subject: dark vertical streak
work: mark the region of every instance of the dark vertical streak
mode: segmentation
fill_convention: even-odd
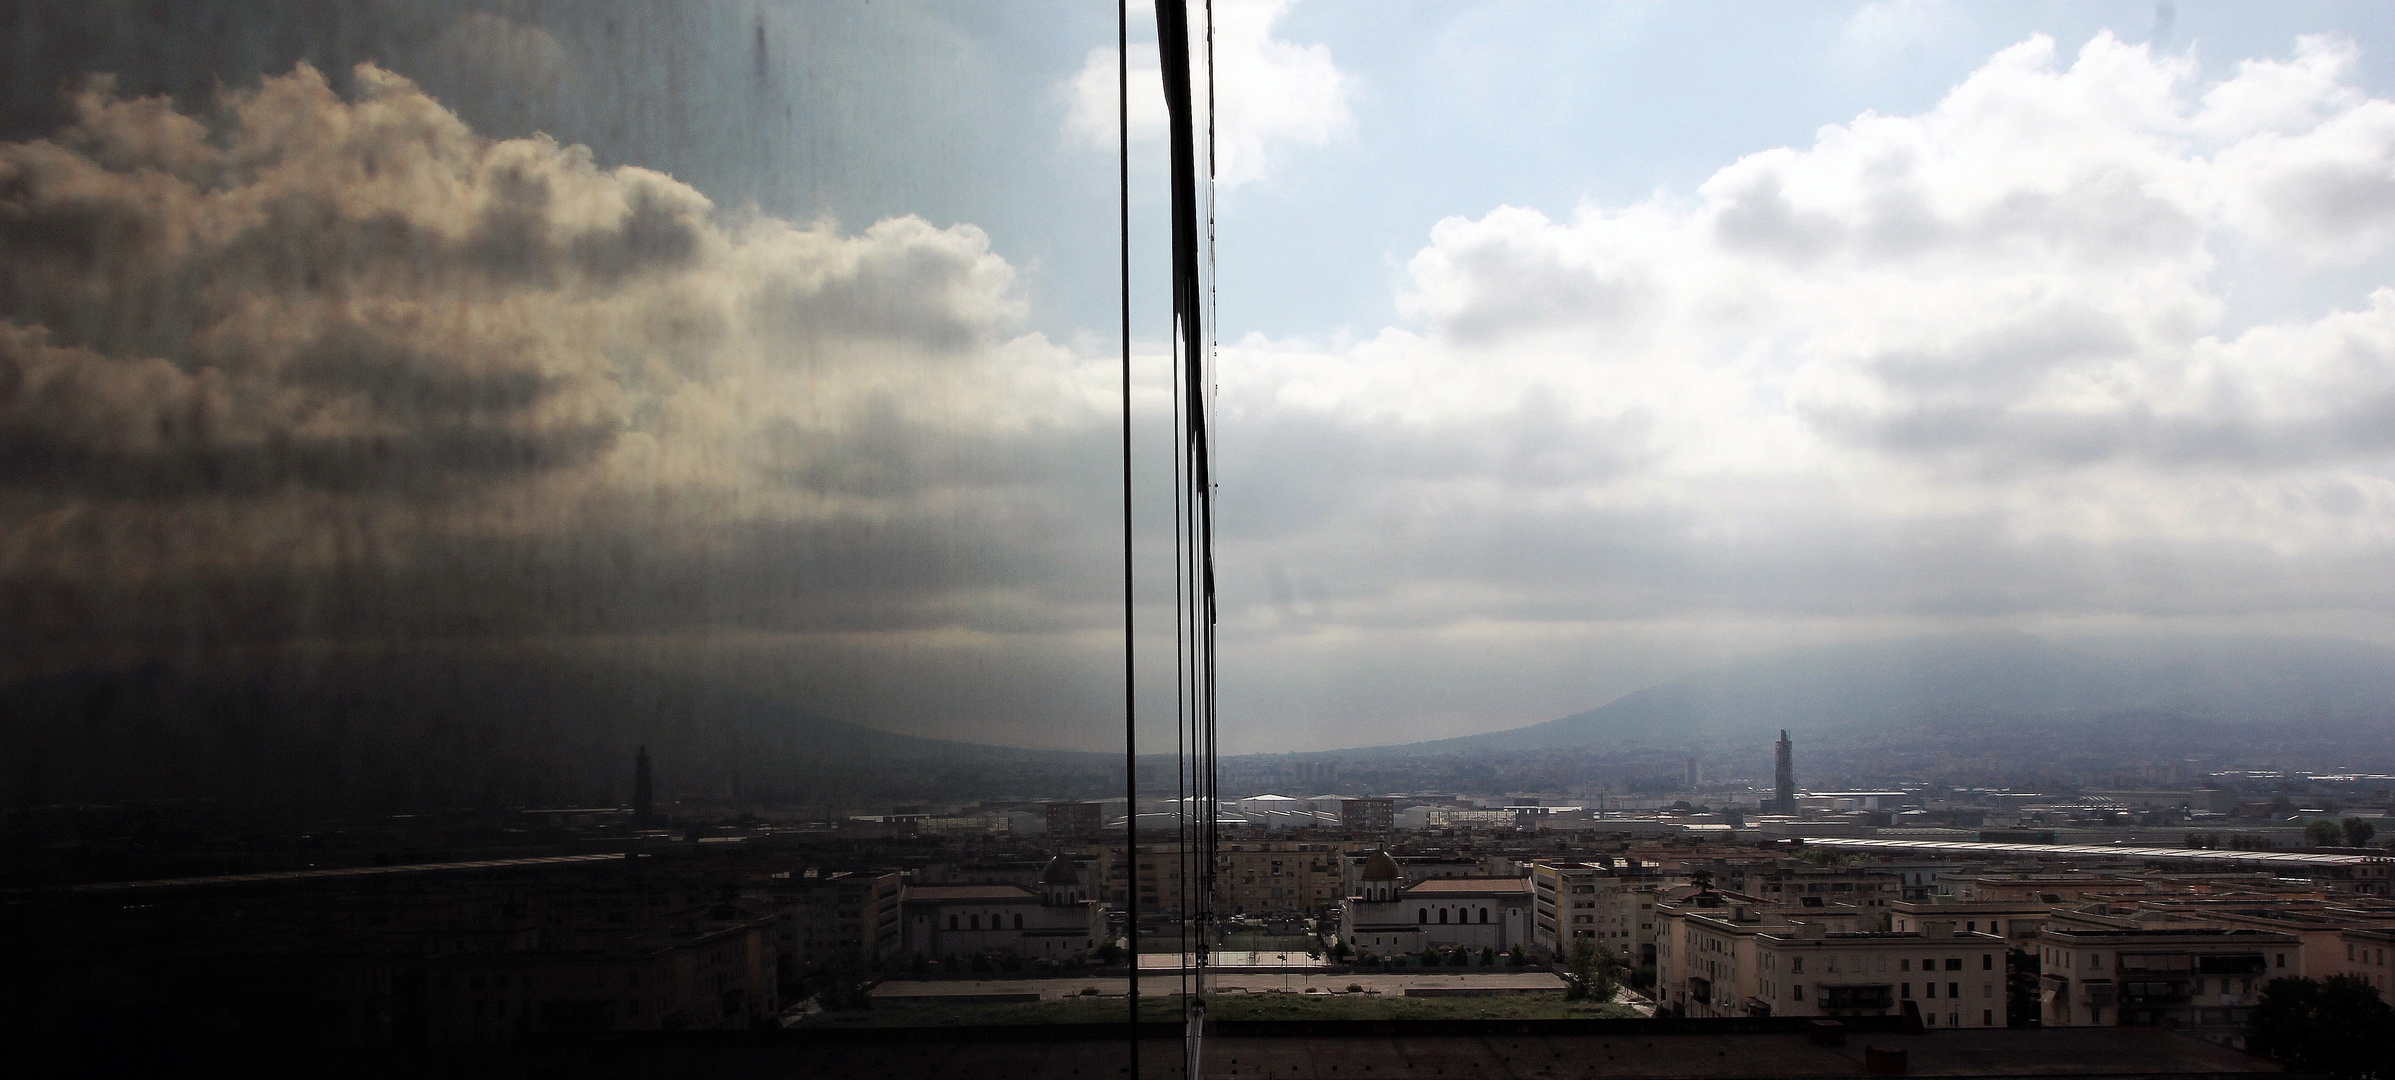
[[[1177,421],[1184,440],[1181,465],[1188,470],[1187,494],[1193,501],[1187,521],[1190,540],[1187,586],[1196,593],[1189,624],[1192,667],[1186,677],[1192,706],[1188,750],[1195,800],[1181,812],[1203,816],[1189,831],[1197,838],[1196,851],[1187,855],[1198,872],[1182,880],[1195,944],[1189,955],[1195,990],[1188,1002],[1184,1069],[1194,1076],[1200,1067],[1199,1044],[1205,1025],[1206,970],[1213,931],[1217,868],[1219,783],[1216,766],[1214,649],[1217,612],[1211,541],[1210,425],[1207,410],[1209,340],[1205,328],[1206,289],[1201,271],[1200,249],[1205,242],[1198,229],[1196,161],[1188,7],[1186,0],[1156,0],[1160,67],[1170,123],[1173,296],[1183,363],[1176,373],[1176,391],[1186,402],[1186,413]],[[1211,61],[1211,9],[1208,5],[1208,53]]]
[[[1127,0],[1118,0],[1118,140],[1121,292],[1122,464],[1125,630],[1126,936],[1128,940],[1128,1013],[1129,1075],[1135,1080],[1139,1077],[1139,957],[1137,951],[1137,824],[1135,602],[1133,512],[1131,365],[1131,296],[1128,119]]]

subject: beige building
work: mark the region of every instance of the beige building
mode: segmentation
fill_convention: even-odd
[[[2186,927],[2155,929],[2070,929],[2049,925],[2040,935],[2042,1025],[2049,1027],[2114,1026],[2168,1027],[2227,1045],[2240,1046],[2256,996],[2269,979],[2304,976],[2302,941],[2295,935],[2262,930]]]
[[[1817,924],[1827,933],[1866,932],[1878,917],[1850,905],[1819,904],[1795,907],[1767,904],[1757,897],[1738,893],[1674,890],[1685,895],[1660,897],[1656,905],[1656,955],[1658,1003],[1689,1017],[1748,1016],[1757,999],[1755,938],[1760,934],[1783,932],[1799,921]]]
[[[1590,941],[1611,950],[1622,963],[1632,966],[1654,962],[1657,893],[1673,881],[1654,865],[1632,861],[1608,862],[1538,861],[1525,866],[1532,885],[1534,909],[1532,943],[1552,956],[1566,956],[1578,941]]]
[[[1342,864],[1352,844],[1334,841],[1226,841],[1220,847],[1217,889],[1222,908],[1232,915],[1325,913],[1342,900]]]
[[[2010,947],[2034,949],[2037,935],[2046,924],[2053,910],[2050,905],[2033,902],[1989,900],[1970,902],[1934,902],[1900,901],[1890,905],[1890,929],[1897,932],[1919,932],[1927,922],[1950,922],[1964,933],[1985,933],[2004,938]]]
[[[1955,931],[1950,923],[1932,921],[1916,932],[1832,933],[1819,924],[1800,924],[1754,935],[1754,997],[1745,1003],[1745,1015],[1821,1016],[1908,1015],[1930,1028],[1999,1028],[2007,1026],[2005,941],[1991,934]]]
[[[2357,976],[2378,989],[2383,999],[2395,999],[2395,967],[2389,966],[2395,958],[2395,929],[2346,930],[2339,935],[2342,958],[2314,970],[2321,976],[2344,974]]]

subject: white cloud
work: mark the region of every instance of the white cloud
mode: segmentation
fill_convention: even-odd
[[[1219,186],[1230,188],[1266,178],[1278,147],[1324,145],[1351,132],[1354,79],[1338,67],[1325,45],[1300,45],[1273,36],[1274,25],[1290,6],[1292,0],[1230,0],[1216,5],[1214,102],[1217,109],[1215,174]],[[1113,147],[1118,137],[1118,62],[1114,48],[1096,48],[1089,53],[1082,68],[1059,88],[1068,104],[1067,137],[1086,146]],[[1131,48],[1131,134],[1136,139],[1163,138],[1167,122],[1155,46],[1134,44]],[[1197,131],[1205,131],[1203,70],[1199,74]],[[1199,39],[1193,48],[1203,50],[1202,30],[1192,29]]]
[[[1235,565],[1268,565],[1318,591],[1335,618],[1288,619],[1261,582],[1235,582],[1231,640],[1266,651],[1363,649],[1394,628],[1513,628],[1514,641],[1701,612],[1769,621],[2243,616],[2360,609],[2395,623],[2395,593],[2363,569],[2395,555],[2395,287],[2348,298],[2340,311],[2231,327],[2224,293],[2245,273],[2297,273],[2385,255],[2395,243],[2395,106],[2355,90],[2351,46],[2319,39],[2207,88],[2188,62],[2100,35],[2066,63],[2042,37],[2003,51],[1922,115],[1862,117],[1823,129],[1809,146],[1761,151],[1724,167],[1696,189],[1621,206],[1585,205],[1563,218],[1516,206],[1439,222],[1412,261],[1399,307],[1409,322],[1356,342],[1251,340],[1224,350],[1225,525]],[[1307,461],[1298,498],[1280,495],[1289,461]]]

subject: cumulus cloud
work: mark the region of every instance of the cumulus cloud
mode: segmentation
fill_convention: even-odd
[[[1293,0],[1233,0],[1215,5],[1213,104],[1215,109],[1216,181],[1226,189],[1266,178],[1276,147],[1325,145],[1352,132],[1355,79],[1338,67],[1326,46],[1299,44],[1274,36],[1274,28]],[[1067,138],[1092,147],[1112,147],[1118,139],[1118,53],[1110,47],[1090,50],[1082,68],[1059,87],[1068,105]],[[1133,44],[1130,53],[1130,126],[1133,139],[1161,139],[1167,127],[1156,46]],[[1197,127],[1203,132],[1206,88],[1200,71]],[[1203,50],[1202,37],[1192,49]]]
[[[2386,255],[2395,240],[2395,105],[2356,90],[2352,45],[2318,38],[2206,86],[2190,61],[2101,35],[2068,59],[2043,37],[2004,50],[1918,116],[1867,115],[1726,165],[1695,189],[1557,215],[1515,206],[1440,222],[1408,265],[1399,325],[1354,342],[1244,341],[1223,357],[1228,557],[1281,575],[1240,580],[1240,641],[1282,658],[1368,649],[1386,627],[1434,627],[1467,657],[1624,622],[1718,617],[1883,627],[1890,619],[2165,618],[2362,609],[2395,614],[2395,598],[2366,568],[2395,551],[2395,288],[2233,326],[2228,295],[2250,274],[2325,272]],[[1288,617],[1300,581],[1320,591],[1336,620]]]
[[[1071,633],[1091,580],[1073,561],[1102,541],[1079,474],[1107,462],[1093,365],[1021,327],[1026,311],[1011,268],[979,228],[892,217],[856,231],[718,207],[688,184],[542,137],[485,139],[401,75],[364,64],[346,98],[305,64],[194,112],[93,79],[76,93],[72,126],[0,152],[0,534],[0,598],[12,650],[67,652],[103,644],[234,647],[330,641],[749,631],[833,634]],[[539,55],[539,38],[507,46]]]

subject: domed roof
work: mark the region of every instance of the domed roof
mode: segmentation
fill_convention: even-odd
[[[1052,858],[1041,873],[1040,880],[1041,885],[1074,885],[1079,883],[1079,877],[1072,863],[1061,854]]]
[[[1366,862],[1360,878],[1365,881],[1382,881],[1395,880],[1400,877],[1400,871],[1393,858],[1384,850],[1375,852]]]

